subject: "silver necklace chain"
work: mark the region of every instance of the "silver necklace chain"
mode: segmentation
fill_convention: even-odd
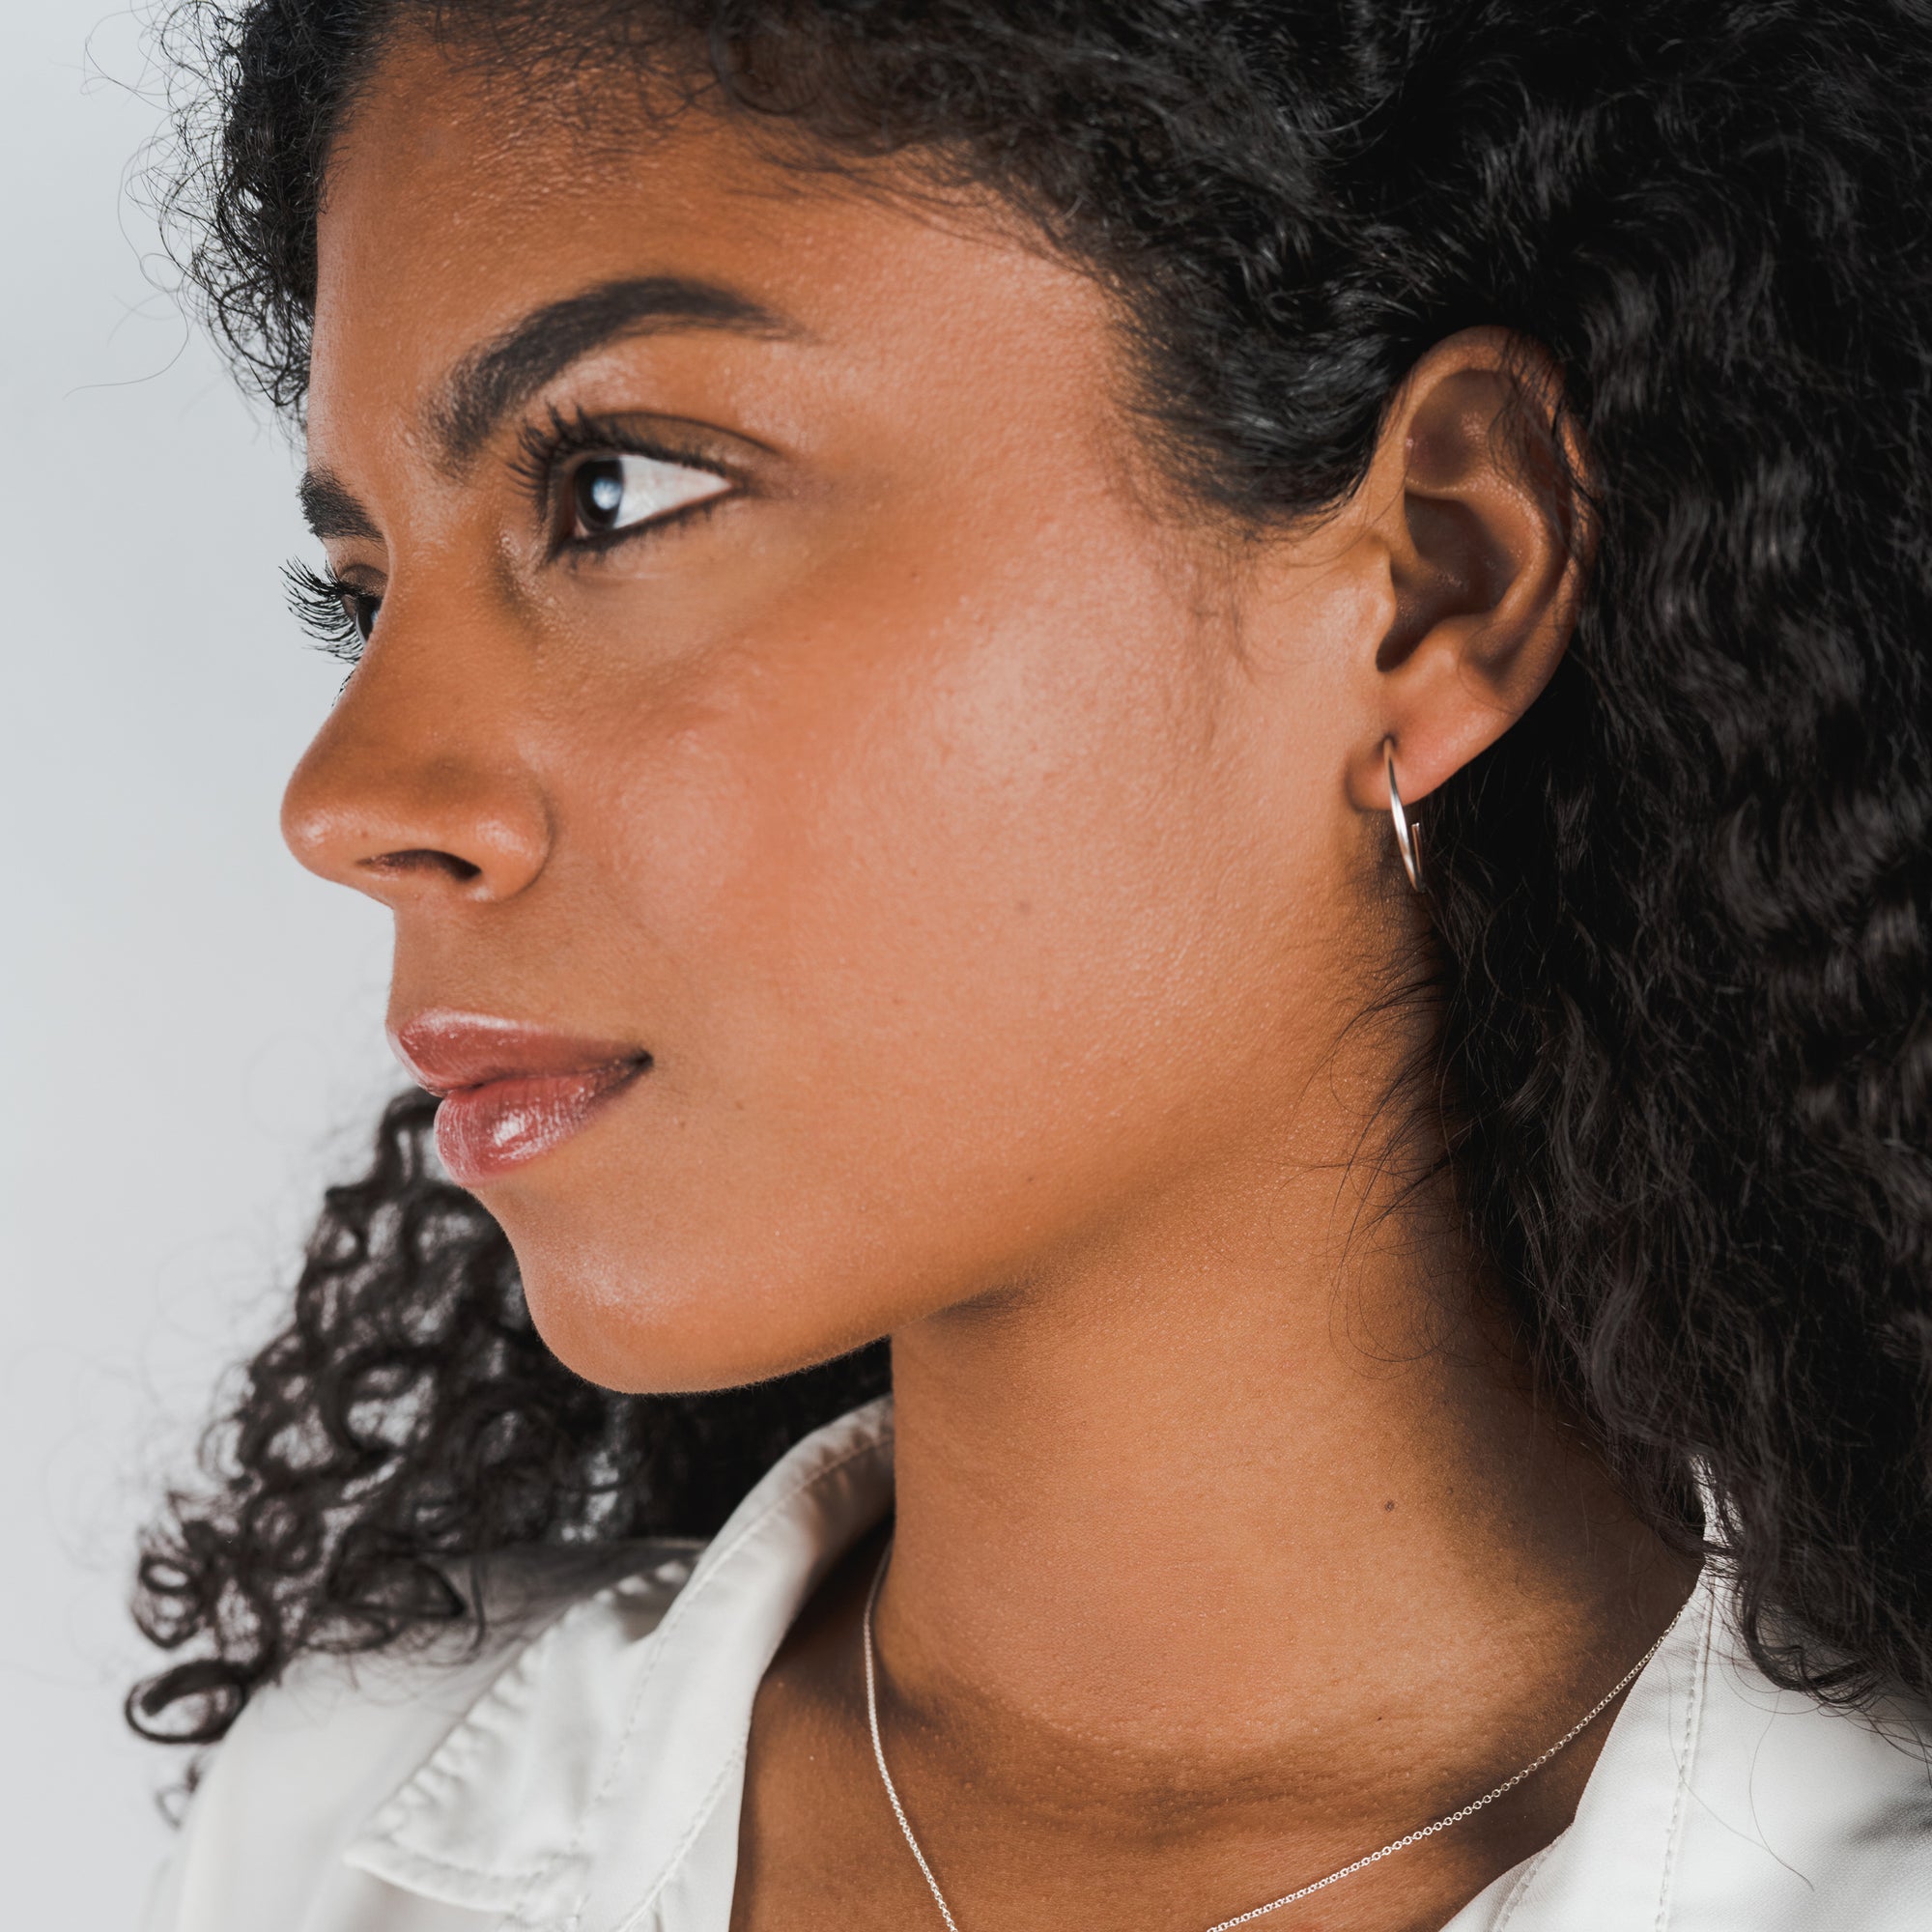
[[[1567,1747],[1631,1686],[1665,1642],[1685,1613],[1681,1607],[1675,1618],[1623,1676],[1581,1719],[1535,1758],[1486,1794],[1320,1879],[1207,1928],[1207,1932],[1229,1932],[1324,1889],[1425,1839],[1448,1830],[1497,1801],[1536,1773]],[[875,1605],[892,1554],[890,1542],[871,1581],[862,1620],[862,1641],[867,1722],[875,1764],[898,1827],[949,1932],[958,1932],[956,1921],[911,1825],[886,1761],[879,1725],[873,1625]]]

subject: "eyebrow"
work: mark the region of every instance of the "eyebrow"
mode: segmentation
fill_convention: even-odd
[[[327,470],[309,470],[300,480],[298,493],[301,511],[314,535],[320,540],[342,539],[380,541],[381,533],[372,516],[354,494]]]
[[[796,326],[726,286],[674,276],[653,276],[604,283],[536,309],[502,333],[466,355],[450,376],[430,418],[433,434],[450,467],[461,467],[478,452],[505,415],[574,362],[618,337],[678,329],[721,329],[772,339],[796,339],[803,333]]]

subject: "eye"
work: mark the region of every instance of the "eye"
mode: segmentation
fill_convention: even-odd
[[[298,559],[283,567],[291,610],[323,651],[353,667],[371,637],[383,603],[382,596],[344,581],[332,573],[321,573]]]
[[[574,538],[589,538],[642,526],[727,493],[731,485],[714,471],[635,453],[599,454],[580,461],[571,470],[568,484]]]

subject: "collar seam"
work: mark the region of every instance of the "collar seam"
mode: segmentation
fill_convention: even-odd
[[[1715,1590],[1708,1596],[1692,1665],[1678,1763],[1678,1777],[1664,1851],[1654,1932],[1668,1932],[1674,1881],[1701,1726],[1701,1719],[1718,1610]]]
[[[472,1879],[483,1883],[526,1889],[531,1881],[543,1875],[543,1866],[529,1866],[495,1869],[454,1860],[436,1853],[396,1844],[393,1839],[384,1838],[384,1842],[411,1861],[451,1878]]]
[[[1527,1894],[1532,1882],[1561,1837],[1559,1833],[1558,1838],[1544,1846],[1530,1858],[1516,1884],[1505,1898],[1491,1932],[1504,1932]]]
[[[691,1823],[667,1861],[663,1871],[647,1894],[618,1924],[615,1932],[642,1932],[648,1918],[683,1862],[703,1828],[707,1825],[730,1780],[743,1775],[747,1753],[743,1745],[734,1749],[713,1781]]]
[[[385,1800],[369,1823],[366,1833],[413,1858],[421,1858],[456,1872],[469,1867],[404,1840],[411,1824],[425,1813],[433,1814],[461,1797],[474,1776],[479,1712],[507,1696],[511,1680],[535,1670],[562,1639],[563,1633],[614,1592],[616,1584],[609,1584],[560,1607],[536,1630],[526,1634],[438,1746]],[[536,1864],[498,1874],[505,1882],[526,1879],[543,1868]],[[476,1876],[491,1876],[479,1867]]]

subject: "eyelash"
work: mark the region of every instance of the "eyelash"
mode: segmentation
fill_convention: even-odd
[[[725,491],[621,529],[582,537],[567,532],[562,495],[566,466],[578,456],[633,455],[715,474],[728,481],[738,481],[733,472],[713,458],[644,435],[622,420],[589,415],[581,409],[568,413],[553,406],[540,423],[526,423],[518,433],[518,452],[509,465],[551,526],[550,554],[569,553],[600,554],[632,540],[663,536],[674,528],[702,519],[737,494]]]
[[[565,466],[579,455],[638,455],[731,478],[724,467],[689,449],[679,449],[639,434],[622,423],[578,412],[567,414],[553,406],[542,424],[526,424],[519,434],[518,452],[509,467],[554,526],[559,521],[560,486]],[[327,570],[319,571],[299,559],[285,564],[283,574],[291,611],[320,650],[353,669],[359,662],[367,642],[352,611],[353,600],[371,595]],[[658,535],[709,514],[733,493],[722,493],[622,529],[584,537],[553,534],[548,545],[553,555],[569,551],[601,554],[630,540]]]
[[[290,610],[322,652],[352,668],[360,661],[365,640],[349,609],[349,599],[370,595],[329,572],[319,572],[301,560],[291,560],[282,569]]]

